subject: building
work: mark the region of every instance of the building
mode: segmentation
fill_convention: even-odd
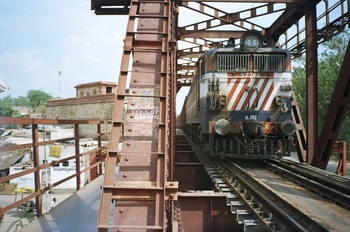
[[[113,82],[105,82],[101,81],[99,82],[95,82],[82,84],[75,86],[76,90],[76,98],[71,98],[50,100],[46,102],[46,118],[53,119],[90,119],[111,120],[113,112],[116,93],[117,85]],[[79,131],[83,134],[96,133],[96,127],[89,125],[82,125]],[[110,128],[108,125],[101,129],[103,133],[109,132]]]
[[[31,149],[22,149],[20,150],[0,152],[1,161],[0,164],[0,177],[11,175],[21,172],[24,170],[33,168],[33,155]],[[56,165],[40,171],[40,182],[43,188],[49,184],[57,182],[76,173],[76,165],[79,165],[82,170],[90,166],[91,155],[85,155],[80,158],[80,163],[76,164],[76,160],[74,159],[63,162]],[[48,163],[70,157],[75,154],[76,150],[74,141],[71,142],[51,144],[46,146],[39,146],[38,151],[40,164]],[[31,133],[30,129],[22,129],[20,130],[13,130],[10,136],[0,137],[0,146],[6,143],[11,144],[26,144],[32,141]],[[74,129],[62,129],[58,127],[50,127],[44,132],[39,132],[39,141],[51,140],[56,140],[64,138],[69,138],[74,136]],[[34,189],[35,187],[34,175],[32,173],[11,180],[9,183],[15,185],[18,189],[23,188]],[[84,153],[98,147],[98,142],[91,139],[85,139],[80,141],[79,153]],[[52,191],[64,192],[68,191],[69,192],[76,190],[76,179],[73,178],[63,184],[54,187]],[[81,174],[81,187],[91,180],[90,172],[85,172]]]

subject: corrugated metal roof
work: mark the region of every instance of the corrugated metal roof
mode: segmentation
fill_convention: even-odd
[[[27,149],[20,149],[22,150],[10,151],[0,152],[0,172],[1,170],[5,170],[7,169],[18,161],[26,154],[29,152]]]
[[[7,89],[6,85],[3,83],[1,79],[0,80],[0,93],[6,91]]]

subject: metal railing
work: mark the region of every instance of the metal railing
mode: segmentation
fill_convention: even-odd
[[[37,218],[42,214],[42,197],[44,193],[51,190],[55,187],[76,177],[76,190],[79,190],[81,186],[81,174],[89,172],[90,181],[103,174],[103,164],[106,158],[107,150],[106,145],[101,145],[104,140],[108,141],[109,133],[101,133],[101,126],[110,124],[110,122],[105,120],[80,120],[50,119],[28,118],[22,118],[0,117],[0,125],[23,127],[24,125],[31,130],[31,142],[23,144],[10,144],[6,146],[0,146],[0,158],[6,152],[16,151],[22,149],[30,149],[32,155],[33,163],[30,168],[23,168],[23,171],[5,176],[0,178],[0,184],[6,183],[26,175],[34,174],[34,189],[29,195],[20,199],[16,198],[15,202],[4,207],[0,208],[0,219],[8,211],[14,208],[18,208],[27,202],[35,198],[35,206]],[[74,143],[75,149],[74,153],[68,157],[60,158],[48,163],[47,161],[40,163],[40,152],[39,147],[57,144],[58,143]],[[59,180],[53,183],[42,185],[42,179],[40,173],[45,170],[71,161],[75,162],[75,173]],[[47,125],[56,126],[63,126],[72,128],[74,132],[74,136],[55,139],[46,139],[46,132],[43,128]],[[84,139],[90,139],[97,142],[97,147],[86,152],[80,152],[81,142]],[[81,125],[97,128],[94,130],[90,130],[89,134],[82,134],[80,130]],[[80,165],[82,159],[90,155],[88,164]],[[95,134],[90,132],[95,130]]]

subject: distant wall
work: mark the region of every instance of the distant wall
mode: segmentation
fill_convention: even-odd
[[[59,118],[60,119],[88,119],[111,120],[112,116],[114,110],[115,94],[106,94],[104,95],[88,96],[88,97],[51,100],[46,102],[46,118],[53,119]],[[80,125],[80,133],[85,134],[94,134],[97,132],[96,125]],[[101,125],[102,133],[106,133],[110,131],[110,125]]]

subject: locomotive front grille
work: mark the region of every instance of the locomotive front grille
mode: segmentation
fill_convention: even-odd
[[[249,71],[260,72],[283,72],[285,68],[284,60],[286,55],[276,54],[253,54],[252,57],[253,67],[250,67],[249,62],[250,58],[250,54],[218,54],[216,63],[218,72],[245,72]]]
[[[284,61],[284,57],[283,55],[263,54],[254,54],[253,56],[254,60],[253,61],[254,67],[254,71],[257,72],[281,72],[284,70],[284,66],[283,61]]]
[[[249,55],[245,54],[219,54],[217,57],[217,70],[220,72],[241,72],[248,71],[249,69]]]

